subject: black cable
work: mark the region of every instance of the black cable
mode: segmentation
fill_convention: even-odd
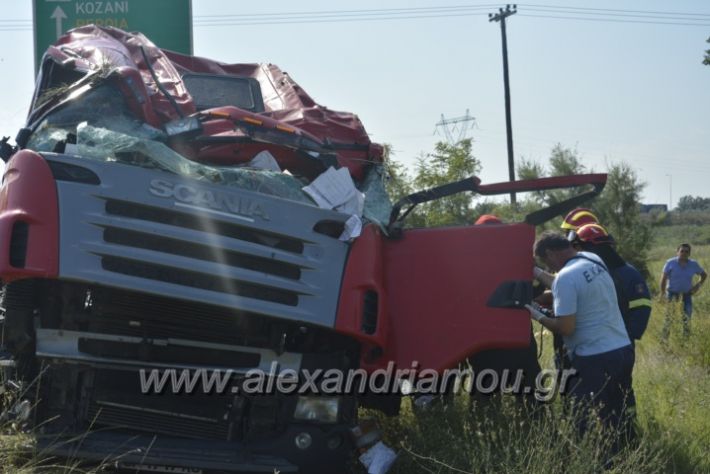
[[[185,118],[185,116],[181,110],[174,97],[168,93],[168,92],[160,82],[150,62],[143,46],[140,46],[140,50],[142,54],[145,63],[157,87],[160,91],[168,100],[172,104],[180,118]]]
[[[488,14],[477,12],[498,7],[498,4],[482,4],[480,5],[458,5],[427,7],[351,10],[328,10],[305,12],[295,12],[193,16],[193,25],[197,27],[222,26],[277,25],[285,24],[398,20],[438,18],[457,16],[475,16]],[[611,9],[587,7],[571,7],[541,4],[517,4],[524,9],[518,11],[521,16],[556,19],[626,23],[639,23],[686,26],[710,26],[710,14],[672,11]],[[0,31],[24,31],[32,28],[32,23],[22,19],[0,19]],[[550,13],[554,15],[538,15],[525,13],[525,6],[531,11]],[[643,18],[649,21],[619,19],[613,17],[632,18]],[[579,15],[595,16],[599,18],[584,18]],[[682,23],[687,22],[709,22],[707,23]]]
[[[340,23],[366,21],[401,20],[455,17],[468,16],[487,16],[487,13],[449,13],[451,14],[431,15],[396,16],[382,17],[348,18],[318,19],[294,19],[292,20],[284,19],[277,21],[254,21],[236,22],[230,21],[220,22],[216,20],[209,23],[193,22],[193,26],[197,27],[222,26],[240,26],[263,25],[303,24],[322,23]]]
[[[237,18],[256,17],[259,19],[264,17],[283,16],[291,16],[296,17],[317,15],[315,16],[349,15],[353,14],[360,15],[395,14],[399,12],[404,14],[408,13],[427,12],[437,12],[447,10],[488,10],[499,7],[499,4],[489,4],[487,5],[463,6],[414,7],[410,8],[374,9],[352,10],[335,10],[319,11],[297,12],[265,13],[220,15],[202,15],[194,17],[195,19],[210,18],[227,18],[232,17]]]
[[[610,9],[587,7],[570,7],[558,5],[528,4],[516,4],[520,7],[528,7],[551,8],[566,10],[581,10],[605,12],[639,13],[666,15],[678,15],[701,16],[705,16],[710,17],[710,13],[707,14],[701,13],[673,12],[667,11],[652,11],[636,10],[614,9]]]
[[[667,20],[690,21],[695,21],[710,22],[710,16],[699,18],[692,18],[680,16],[663,16],[663,17],[652,15],[629,13],[613,13],[601,14],[596,12],[578,11],[572,12],[553,9],[537,8],[529,8],[524,10],[524,12],[535,12],[561,14],[585,15],[599,18],[608,17],[637,18],[653,20]]]
[[[520,13],[517,16],[551,19],[577,20],[584,21],[608,22],[617,23],[626,23],[649,24],[671,25],[684,26],[691,26],[710,27],[710,23],[690,23],[668,22],[652,21],[630,20],[620,20],[597,18],[588,18],[580,17],[560,16],[540,15]]]

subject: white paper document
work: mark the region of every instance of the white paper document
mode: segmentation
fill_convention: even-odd
[[[395,452],[380,441],[369,449],[359,457],[360,462],[367,468],[368,474],[386,474],[389,470],[396,459],[397,455]]]
[[[347,168],[342,168],[336,171],[332,166],[327,171],[323,173],[309,185],[302,188],[321,208],[334,209],[344,213],[361,215],[364,202],[364,198],[360,192],[356,189],[349,172]]]
[[[276,160],[270,152],[266,150],[263,150],[256,155],[252,160],[247,163],[248,167],[278,172],[282,171]]]
[[[344,229],[339,238],[339,240],[344,241],[348,241],[359,236],[362,231],[362,221],[359,216],[352,214],[349,219],[345,222]]]

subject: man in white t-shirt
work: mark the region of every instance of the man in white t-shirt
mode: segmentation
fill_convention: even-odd
[[[544,232],[534,245],[534,253],[551,271],[558,272],[552,284],[555,317],[548,317],[529,305],[531,317],[550,330],[562,336],[573,367],[578,372],[570,382],[570,394],[580,405],[580,431],[586,431],[585,417],[590,406],[597,407],[602,423],[615,430],[626,430],[629,422],[625,408],[626,397],[631,393],[631,378],[634,362],[634,352],[619,309],[613,280],[601,259],[594,254],[576,251],[565,237],[555,232]]]

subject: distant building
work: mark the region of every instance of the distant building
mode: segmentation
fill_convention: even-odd
[[[665,204],[640,204],[639,210],[641,214],[654,213],[667,212],[669,207]]]

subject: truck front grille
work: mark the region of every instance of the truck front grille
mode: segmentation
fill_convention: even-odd
[[[53,159],[71,164],[80,163],[101,178],[101,186],[57,180],[60,208],[60,279],[97,285],[230,309],[239,313],[277,318],[329,328],[334,328],[341,282],[349,247],[335,233],[323,232],[324,223],[342,224],[348,219],[347,215],[306,204],[229,186],[183,178],[164,172],[117,164],[92,162],[66,156],[54,156]],[[155,181],[190,192],[174,196],[153,193]],[[194,203],[185,197],[196,197]]]
[[[140,407],[101,401],[94,402],[89,405],[88,418],[95,427],[104,427],[116,429],[126,429],[152,433],[199,439],[214,439],[227,440],[229,436],[229,424],[223,420],[213,419],[170,412],[163,410],[151,410]]]
[[[253,284],[224,276],[207,274],[185,270],[176,272],[174,267],[154,264],[126,258],[111,256],[102,256],[102,267],[107,271],[154,280],[211,291],[222,292],[245,297],[269,301],[295,307],[298,303],[298,293],[262,285]]]

